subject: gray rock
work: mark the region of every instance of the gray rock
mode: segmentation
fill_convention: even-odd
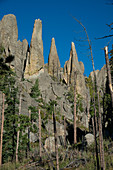
[[[14,52],[13,49],[15,48],[15,44],[17,41],[18,37],[18,33],[17,24],[16,17],[14,15],[10,14],[9,15],[5,15],[1,21],[0,24],[0,41],[1,39],[0,44],[1,42],[3,46],[4,46],[6,54],[7,56],[9,53],[8,48],[11,49],[9,50]]]
[[[50,51],[48,61],[48,72],[51,76],[55,77],[53,76],[57,77],[58,77],[58,76],[60,72],[60,63],[59,58],[57,52],[56,45],[55,44],[55,40],[56,39],[52,38]]]
[[[59,123],[59,122],[56,121],[56,125],[57,133],[58,136],[64,136],[64,125]],[[46,129],[49,133],[50,135],[54,135],[53,122],[52,120],[48,120],[48,123],[46,125]]]
[[[31,75],[38,73],[39,70],[44,67],[44,63],[43,50],[42,32],[42,22],[39,18],[38,20],[35,20],[33,32],[31,42],[30,49],[30,53],[29,58],[28,58],[26,67],[25,72],[25,78],[27,78]]]
[[[10,14],[4,16],[0,23],[0,45],[1,43],[5,50],[5,53],[6,57],[11,56],[12,56],[13,59],[11,63],[10,64],[11,68],[14,69],[18,78],[19,79],[21,80],[23,76],[24,72],[25,61],[26,61],[28,50],[28,44],[27,40],[23,40],[23,42],[19,41],[17,41],[18,37],[18,33],[16,17],[14,15]]]
[[[88,146],[89,146],[94,143],[94,135],[93,135],[90,133],[89,133],[85,135],[85,138]]]

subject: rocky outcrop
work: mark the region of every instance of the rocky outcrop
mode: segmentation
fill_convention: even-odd
[[[17,24],[16,17],[14,15],[10,14],[9,15],[5,15],[1,21],[0,24],[0,44],[1,42],[3,46],[4,46],[6,54],[7,55],[10,53],[8,52],[14,53],[15,47],[15,45],[17,41],[18,37],[18,33]]]
[[[107,72],[106,65],[104,65],[98,73],[97,76],[97,83],[100,90],[103,86],[103,90],[106,86],[107,76]]]
[[[84,75],[84,70],[85,70],[83,62],[80,61],[79,63],[82,75],[83,73]]]
[[[48,61],[48,72],[51,76],[55,77],[59,77],[58,76],[60,72],[60,63],[59,58],[57,52],[56,45],[55,44],[55,40],[56,39],[52,38],[50,50]]]
[[[38,74],[38,71],[42,68],[44,67],[44,63],[43,50],[42,32],[42,22],[39,18],[38,20],[35,20],[33,32],[31,42],[30,48],[30,52],[28,57],[25,71],[25,78],[27,78],[32,75],[34,74]]]
[[[60,63],[55,43],[55,39],[52,38],[50,51],[48,61],[48,63],[44,66],[43,48],[42,33],[42,24],[41,19],[35,20],[33,32],[31,41],[30,48],[29,48],[27,40],[18,41],[18,33],[16,17],[11,14],[4,16],[0,23],[0,44],[4,45],[5,50],[4,52],[7,57],[10,56],[12,60],[9,64],[15,70],[17,77],[19,83],[24,77],[32,81],[30,82],[25,79],[22,83],[22,113],[28,115],[28,108],[30,105],[35,106],[37,105],[36,101],[30,97],[30,91],[33,84],[38,77],[39,82],[39,86],[42,96],[43,100],[47,103],[51,100],[56,100],[58,105],[56,109],[60,109],[59,111],[63,117],[64,114],[68,123],[72,122],[73,118],[72,110],[71,105],[67,99],[66,95],[69,91],[69,87],[74,84],[74,73],[76,70],[77,74],[76,84],[77,86],[77,93],[80,94],[83,99],[83,105],[84,111],[82,112],[78,111],[77,116],[81,118],[80,122],[83,126],[88,127],[88,118],[86,114],[86,110],[88,110],[90,106],[90,101],[89,92],[85,85],[84,68],[84,64],[78,61],[77,53],[73,41],[71,44],[70,56],[69,60],[65,62],[64,69],[64,74],[62,69],[60,67]],[[106,67],[104,66],[100,71],[98,70],[96,71],[97,81],[98,86],[100,87],[103,85],[105,88],[106,80]],[[59,130],[58,129],[59,136],[63,136],[63,126],[57,122]],[[52,77],[61,78],[65,84],[61,83],[58,81],[54,81]],[[49,120],[48,127],[46,126],[48,132],[50,127],[53,132],[52,124]],[[36,141],[37,137],[32,134],[31,141]],[[49,141],[54,140],[52,136],[47,139],[47,148]],[[2,100],[0,100],[0,106],[2,106]],[[93,77],[93,73],[91,73],[92,79]],[[1,95],[0,93],[0,98],[2,98]]]
[[[18,33],[16,17],[14,15],[10,14],[4,16],[0,23],[0,45],[1,43],[5,50],[4,54],[5,52],[6,57],[8,57],[7,61],[6,59],[6,64],[8,59],[10,65],[15,71],[18,78],[18,79],[22,79],[24,72],[26,59],[28,54],[28,44],[27,40],[23,40],[21,43],[21,41],[17,41],[18,37]]]
[[[105,89],[106,85],[107,78],[107,74],[106,65],[105,65],[100,69],[102,70],[97,70],[95,71],[97,84],[100,91],[101,91],[101,88]],[[91,71],[90,75],[92,79],[93,81],[94,79],[94,73],[92,72]]]
[[[42,96],[42,97],[46,104],[47,103],[51,100],[56,100],[58,105],[57,104],[57,109],[61,108],[60,109],[60,111],[62,115],[65,115],[68,120],[72,120],[73,118],[72,112],[71,109],[71,105],[67,99],[66,100],[66,95],[68,92],[68,87],[67,89],[66,85],[63,85],[59,83],[58,82],[53,80],[48,73],[46,69],[45,70],[41,69],[43,70],[40,70],[38,75],[30,76],[29,79],[30,81],[35,82],[35,81],[38,77],[39,82],[39,86]]]
[[[84,74],[83,76],[84,70],[84,64],[82,62],[78,62],[77,52],[76,51],[74,43],[72,41],[71,46],[70,57],[68,61],[65,62],[64,69],[64,80],[69,87],[70,84],[74,84],[74,73],[76,70],[77,74],[77,81],[76,79],[77,87],[77,92],[84,98],[86,97],[87,89],[86,91],[85,81]]]

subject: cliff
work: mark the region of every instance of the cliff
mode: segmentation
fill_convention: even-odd
[[[80,61],[79,63],[75,45],[72,41],[69,60],[65,62],[64,71],[61,68],[54,37],[52,38],[49,56],[48,59],[48,63],[44,66],[43,46],[42,35],[42,21],[39,19],[35,21],[32,36],[30,48],[26,39],[22,41],[18,41],[18,31],[16,17],[11,14],[4,16],[0,23],[0,43],[4,48],[4,52],[6,56],[13,56],[13,60],[10,62],[10,66],[15,72],[17,76],[17,81],[22,82],[23,92],[22,90],[23,95],[22,102],[22,113],[28,115],[28,107],[31,105],[35,106],[36,102],[30,97],[31,88],[38,77],[39,82],[39,86],[42,96],[43,100],[47,103],[51,100],[56,100],[60,109],[61,114],[66,116],[67,120],[73,120],[73,116],[71,107],[71,103],[68,101],[66,96],[69,92],[70,88],[74,83],[74,72],[77,71],[77,77],[76,81],[77,85],[77,93],[80,94],[83,100],[82,102],[84,111],[77,114],[81,117],[80,122],[83,126],[88,128],[88,116],[86,110],[89,110],[90,104],[90,98],[89,89],[86,87],[84,73],[84,64]],[[101,71],[97,71],[97,82],[100,87],[104,81],[104,87],[106,81],[105,76],[106,78],[106,69],[104,66]],[[0,104],[1,106],[1,99]]]

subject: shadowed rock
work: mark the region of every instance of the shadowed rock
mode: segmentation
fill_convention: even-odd
[[[59,58],[57,52],[56,45],[55,44],[55,40],[56,39],[52,38],[50,51],[48,61],[48,73],[54,77],[54,76],[57,77],[58,77],[58,75],[60,71],[60,63]]]

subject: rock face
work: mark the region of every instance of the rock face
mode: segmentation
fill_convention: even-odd
[[[96,75],[97,84],[100,91],[101,91],[101,88],[105,88],[107,79],[107,74],[106,65],[104,65],[99,72],[99,70],[97,70],[95,71]],[[91,71],[90,75],[92,78],[93,81],[94,79],[94,73],[92,72]]]
[[[83,104],[84,112],[76,113],[81,117],[80,121],[83,126],[88,127],[88,117],[85,111],[90,107],[89,105],[90,101],[89,92],[85,85],[84,68],[84,64],[78,61],[77,53],[73,41],[71,44],[70,56],[69,60],[65,62],[64,68],[64,72],[60,67],[60,63],[55,43],[55,39],[52,38],[50,51],[48,61],[48,63],[44,66],[43,48],[42,33],[42,24],[41,19],[35,20],[33,32],[30,47],[29,49],[28,43],[26,39],[22,41],[18,41],[18,33],[16,17],[11,14],[4,16],[0,23],[0,44],[2,44],[5,49],[4,51],[7,60],[8,56],[12,57],[12,62],[8,63],[11,67],[16,73],[18,83],[22,84],[22,113],[28,115],[28,108],[30,105],[37,106],[36,101],[30,97],[30,91],[33,84],[38,77],[39,82],[39,86],[42,96],[43,100],[47,103],[51,100],[56,100],[58,105],[56,109],[60,109],[59,111],[63,117],[65,114],[66,119],[69,123],[73,121],[73,117],[71,105],[67,99],[66,95],[69,91],[69,87],[74,84],[74,72],[77,71],[77,77],[76,82],[78,95],[79,93],[83,99]],[[105,65],[100,71],[96,71],[97,79],[97,83],[100,88],[103,84],[105,88],[106,78],[106,70]],[[59,137],[64,135],[64,129],[63,125],[57,122],[58,131]],[[51,133],[53,131],[52,127],[52,123],[50,120],[49,123],[46,127],[47,131]],[[48,142],[51,143],[50,141],[54,141],[54,137],[49,137],[45,144],[47,149],[48,145]],[[65,84],[58,81],[55,81],[51,78],[54,77],[61,78]],[[31,135],[31,141],[37,141],[37,136]],[[2,107],[2,97],[0,92],[0,111]],[[26,79],[32,80],[31,82],[26,80]],[[92,79],[93,77],[93,73],[91,73]],[[21,81],[23,77],[25,80]],[[53,144],[52,148],[54,148]],[[51,148],[50,145],[49,149]],[[60,146],[60,141],[59,144]]]
[[[19,41],[17,41],[18,37],[18,33],[16,17],[14,15],[10,14],[4,16],[0,23],[0,45],[1,43],[5,50],[5,54],[7,58],[9,55],[12,61],[10,64],[10,65],[15,71],[18,78],[18,79],[22,79],[24,72],[24,68],[26,60],[28,53],[28,44],[27,40],[23,40],[23,42]]]
[[[5,49],[6,54],[7,56],[9,54],[8,47],[13,54],[14,52],[15,44],[17,41],[18,37],[18,33],[17,24],[16,17],[14,15],[10,14],[9,15],[5,15],[1,21],[0,24],[0,41],[4,47]]]
[[[53,125],[53,121],[51,120],[50,119],[46,125],[46,128],[48,132],[50,135],[50,137],[45,140],[45,148],[46,150],[51,152],[55,152],[55,140],[54,135],[53,131],[54,133]],[[59,146],[64,145],[64,134],[65,136],[64,131],[64,125],[63,125],[56,121],[57,135],[58,143],[58,147],[61,147]],[[66,134],[67,136],[67,132],[66,130]]]
[[[42,22],[39,18],[38,20],[35,20],[33,32],[31,42],[30,48],[30,52],[29,56],[27,60],[27,63],[25,71],[25,78],[27,78],[32,75],[34,74],[38,74],[38,72],[42,67],[43,69],[44,64],[43,49],[42,34]]]
[[[60,63],[59,58],[57,52],[56,45],[55,44],[55,40],[56,39],[52,38],[50,50],[48,61],[48,72],[51,76],[55,77],[53,76],[57,77],[58,77],[58,76],[60,72]]]
[[[69,60],[65,62],[64,69],[64,81],[65,81],[67,85],[74,84],[74,73],[76,70],[77,74],[77,81],[76,79],[77,87],[77,91],[81,96],[85,98],[86,97],[87,89],[86,91],[85,81],[84,74],[83,76],[84,70],[84,64],[82,62],[78,62],[77,52],[76,51],[74,43],[72,41],[71,47],[70,56]]]
[[[66,100],[66,95],[68,92],[68,87],[67,89],[66,85],[62,85],[59,83],[54,81],[49,75],[46,69],[44,70],[40,70],[38,75],[36,75],[29,77],[29,80],[33,82],[38,78],[39,82],[39,86],[42,96],[43,100],[47,103],[51,100],[56,100],[58,105],[57,104],[57,108],[58,108],[62,109],[60,111],[62,115],[65,115],[68,120],[72,120],[73,118],[73,116],[71,110],[71,105],[67,99]]]

